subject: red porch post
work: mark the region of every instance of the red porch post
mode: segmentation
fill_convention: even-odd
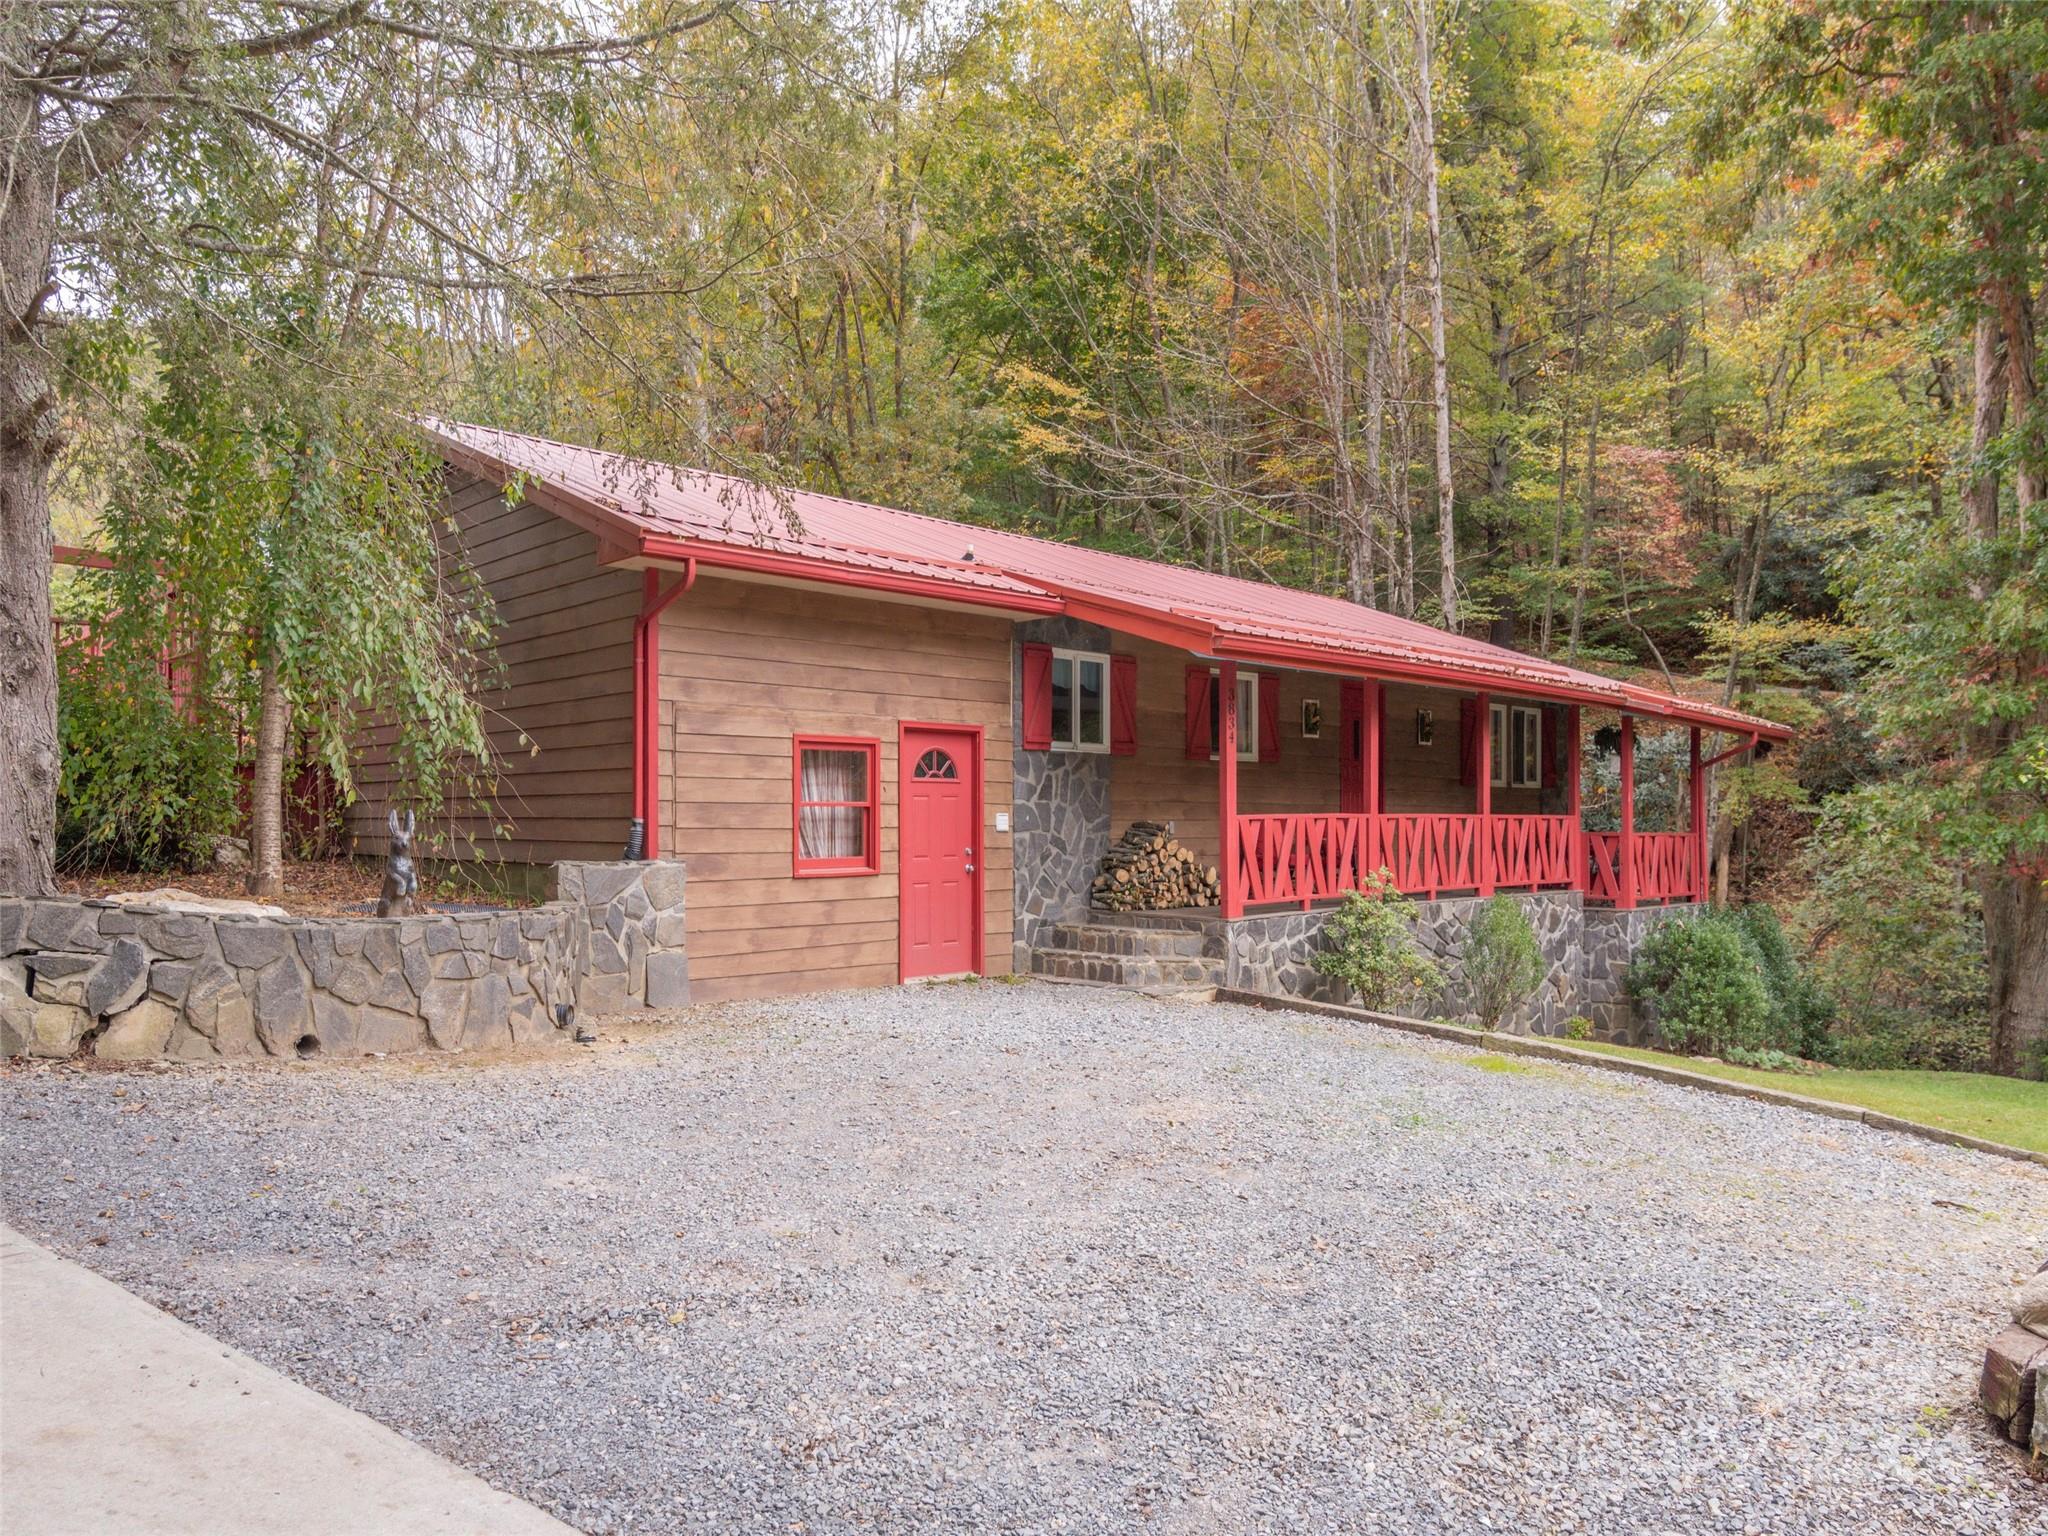
[[[1491,757],[1492,749],[1490,695],[1481,691],[1477,696],[1477,720],[1478,736],[1476,765],[1478,825],[1477,872],[1477,893],[1482,899],[1494,895],[1491,794]]]
[[[1619,750],[1620,775],[1619,798],[1620,832],[1618,858],[1618,889],[1616,907],[1632,910],[1637,904],[1637,886],[1635,861],[1634,766],[1634,718],[1625,713],[1621,716]]]
[[[1382,812],[1382,734],[1384,707],[1384,686],[1378,679],[1370,679],[1365,682],[1364,736],[1362,749],[1363,763],[1363,803],[1366,814],[1376,816]]]
[[[1222,858],[1222,916],[1227,920],[1243,916],[1244,895],[1238,869],[1237,796],[1237,694],[1235,662],[1224,659],[1218,668],[1218,738],[1220,843]]]
[[[1705,830],[1704,777],[1701,755],[1701,729],[1696,726],[1690,730],[1689,792],[1690,829],[1694,864],[1692,898],[1697,902],[1705,902],[1707,869]]]
[[[1572,704],[1566,707],[1565,722],[1567,741],[1565,772],[1567,781],[1571,858],[1575,876],[1573,888],[1583,892],[1591,886],[1582,810],[1582,782],[1580,705]]]

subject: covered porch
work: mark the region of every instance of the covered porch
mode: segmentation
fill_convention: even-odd
[[[1490,896],[1503,891],[1578,890],[1586,902],[1631,909],[1641,905],[1706,900],[1708,872],[1704,779],[1709,766],[1755,747],[1754,734],[1713,758],[1702,757],[1702,727],[1690,725],[1682,826],[1648,829],[1636,825],[1637,711],[1619,711],[1617,828],[1593,831],[1585,823],[1582,706],[1481,690],[1459,695],[1460,757],[1480,767],[1468,775],[1470,810],[1417,810],[1404,807],[1403,757],[1388,754],[1390,734],[1411,722],[1390,713],[1387,679],[1341,679],[1339,810],[1245,811],[1238,743],[1245,729],[1235,662],[1217,662],[1219,751],[1215,755],[1223,916],[1236,919],[1252,909],[1284,905],[1306,908],[1361,888],[1387,870],[1401,893],[1430,900],[1450,895]]]
[[[1756,732],[1683,720],[1605,679],[1606,699],[1573,698],[1555,686],[1472,687],[1452,668],[1389,669],[1385,675],[1243,661],[1126,633],[1069,629],[1067,644],[1025,645],[1024,696],[1047,697],[1046,741],[1055,757],[1069,736],[1077,753],[1096,749],[1109,812],[1096,837],[1112,837],[1135,822],[1159,825],[1216,871],[1219,916],[1313,907],[1366,887],[1385,869],[1401,892],[1425,900],[1516,892],[1578,892],[1584,903],[1624,909],[1705,899],[1708,874],[1704,776],[1713,764],[1757,746]],[[1638,727],[1668,734],[1653,758],[1661,810],[1642,825],[1637,815]],[[1703,754],[1717,728],[1735,741],[1715,758]],[[1601,749],[1589,775],[1589,727],[1596,725]],[[1023,747],[1037,747],[1027,710]],[[1107,715],[1092,743],[1095,710]]]

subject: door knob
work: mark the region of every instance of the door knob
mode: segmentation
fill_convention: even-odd
[[[965,871],[971,873],[974,869],[973,861],[974,853],[973,848],[969,847],[962,850],[966,861],[965,866]]]

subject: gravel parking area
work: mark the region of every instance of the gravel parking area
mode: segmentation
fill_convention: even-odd
[[[1972,1404],[1976,1358],[2048,1231],[2048,1172],[1832,1121],[1583,1069],[1510,1061],[1362,1026],[1069,987],[980,983],[709,1008],[586,1050],[489,1063],[284,1064],[113,1072],[21,1067],[0,1078],[0,1215],[54,1248],[592,1532],[1163,1531],[2038,1533],[2048,1527],[2048,1491],[1988,1435]]]

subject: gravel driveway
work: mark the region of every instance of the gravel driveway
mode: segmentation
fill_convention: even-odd
[[[188,1319],[593,1532],[1102,1531],[2042,1532],[2048,1496],[1988,1434],[1971,1404],[1976,1355],[2048,1231],[2048,1172],[1835,1122],[1599,1072],[1498,1059],[1367,1027],[1069,987],[980,983],[719,1007],[575,1053],[489,1063],[286,1064],[116,1073],[17,1068],[0,1081],[5,1219]]]

